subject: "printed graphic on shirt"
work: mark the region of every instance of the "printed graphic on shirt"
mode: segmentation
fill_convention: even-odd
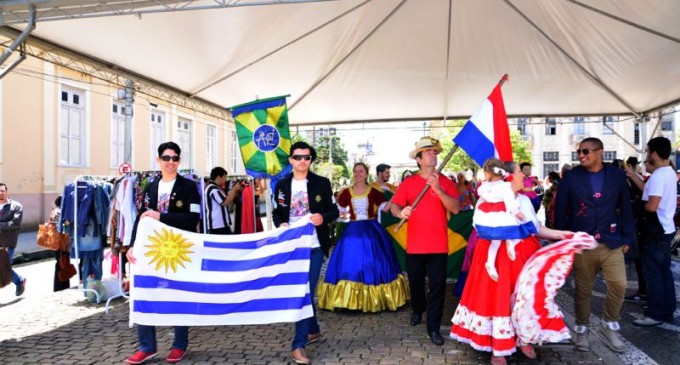
[[[170,194],[168,193],[163,193],[159,195],[157,207],[157,211],[161,213],[168,213],[168,209],[170,200]]]
[[[309,212],[309,208],[308,195],[307,191],[298,191],[293,194],[291,198],[290,211],[290,218],[297,218],[305,216]]]

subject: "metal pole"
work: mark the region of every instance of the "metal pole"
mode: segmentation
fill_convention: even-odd
[[[333,186],[333,162],[332,158],[333,144],[333,136],[330,136],[330,128],[329,130],[329,142],[330,140],[329,147],[329,179],[331,183],[331,186]]]
[[[128,79],[125,82],[125,113],[124,111],[125,119],[125,134],[124,157],[124,162],[131,164],[132,154],[132,119],[133,115],[134,93],[134,84],[132,80]]]

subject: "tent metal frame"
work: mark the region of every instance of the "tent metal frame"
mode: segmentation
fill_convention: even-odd
[[[128,15],[140,17],[145,14],[179,11],[204,10],[253,6],[276,5],[334,1],[338,0],[202,0],[198,1],[192,0],[55,0],[48,1],[41,0],[6,0],[0,5],[0,26],[26,23],[29,18],[29,6],[35,6],[37,11],[36,21],[50,21]]]
[[[275,49],[225,76],[216,76],[214,81],[193,91],[184,91],[111,63],[72,50],[38,37],[27,35],[21,46],[22,56],[30,55],[42,60],[75,70],[123,87],[127,79],[135,82],[137,92],[224,120],[230,120],[230,113],[222,106],[198,97],[197,94],[243,71],[334,22],[370,2],[366,0],[316,28]],[[334,0],[129,0],[107,1],[103,0],[7,0],[0,7],[0,35],[13,40],[20,36],[21,32],[6,25],[30,22],[31,9],[35,8],[34,21],[46,21],[126,15],[134,15],[140,17],[144,14],[177,11],[308,3],[338,1]],[[637,110],[598,77],[581,64],[515,5],[512,0],[502,0],[506,5],[520,16],[555,48],[572,62],[586,76],[628,109],[629,113],[639,120],[644,116],[680,102],[680,98],[645,111]],[[323,75],[318,78],[288,109],[292,109],[315,89],[349,58],[399,10],[406,0],[402,0],[361,41]],[[576,0],[563,0],[569,3],[626,25],[668,40],[680,44],[680,39],[620,17]],[[342,124],[366,122],[441,120],[467,118],[468,116],[448,115],[448,97],[444,95],[442,115],[414,118],[335,121],[331,124]],[[451,16],[454,6],[453,0],[449,0],[449,10],[447,46],[446,78],[444,82],[448,83],[450,62]],[[327,121],[296,124],[301,126],[328,125]],[[521,117],[554,117],[568,115],[521,115]]]
[[[229,113],[221,106],[198,97],[193,97],[188,93],[150,78],[141,75],[112,63],[74,51],[31,34],[23,42],[25,54],[50,63],[77,71],[120,87],[125,89],[126,79],[134,82],[135,92],[144,94],[154,98],[224,120],[229,120]],[[11,27],[0,27],[0,35],[12,40],[17,38],[21,32]]]

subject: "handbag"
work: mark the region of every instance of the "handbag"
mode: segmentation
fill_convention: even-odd
[[[76,270],[75,266],[71,264],[68,254],[61,254],[59,258],[59,270],[57,274],[58,280],[63,282],[67,281],[71,278],[76,275]]]
[[[0,247],[0,288],[7,286],[11,281],[11,270],[10,259],[8,253],[8,247]]]
[[[56,251],[62,249],[62,242],[64,239],[64,235],[58,232],[55,225],[51,223],[47,223],[41,224],[39,226],[36,242],[39,246],[52,250]]]

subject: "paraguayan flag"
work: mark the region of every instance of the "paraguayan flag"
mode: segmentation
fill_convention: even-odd
[[[132,270],[130,301],[130,324],[171,326],[238,325],[295,322],[313,315],[308,282],[311,238],[315,228],[307,217],[286,228],[252,234],[236,235],[205,235],[176,229],[150,218],[140,219],[134,249],[134,255],[137,261]]]

